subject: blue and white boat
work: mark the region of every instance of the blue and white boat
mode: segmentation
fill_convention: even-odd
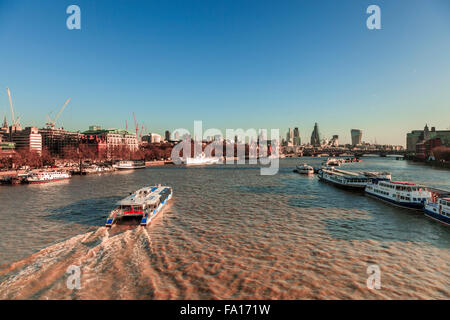
[[[147,226],[158,214],[172,197],[172,188],[167,186],[159,186],[151,186],[142,188],[131,194],[127,197],[117,202],[116,207],[110,214],[108,218],[107,217],[106,227],[110,227],[115,223],[123,219],[129,218],[140,219],[140,225]]]
[[[425,204],[424,211],[426,216],[436,220],[450,227],[450,195],[441,197],[428,200]]]
[[[427,200],[431,199],[432,194],[424,187],[408,182],[397,182],[386,180],[378,181],[373,179],[372,182],[368,183],[365,189],[366,194],[394,205],[411,209],[422,210]]]

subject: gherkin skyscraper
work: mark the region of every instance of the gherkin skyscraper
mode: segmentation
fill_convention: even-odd
[[[318,125],[319,124],[315,123],[314,129],[311,136],[311,145],[317,147],[321,145],[320,142],[320,135]]]

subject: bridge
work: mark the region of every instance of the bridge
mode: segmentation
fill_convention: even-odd
[[[312,148],[306,149],[306,147],[303,151],[303,156],[324,156],[334,157],[343,156],[354,157],[358,158],[364,156],[370,156],[370,155],[383,157],[390,156],[397,156],[402,157],[409,153],[405,150],[398,151],[377,149],[371,150],[357,150],[329,148],[324,149]]]

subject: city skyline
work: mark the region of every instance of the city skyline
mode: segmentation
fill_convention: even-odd
[[[125,128],[125,121],[132,127],[132,112],[136,113],[139,123],[145,122],[149,132],[161,133],[179,128],[191,128],[195,120],[202,120],[207,128],[279,128],[282,136],[287,129],[299,127],[301,137],[308,139],[316,121],[320,126],[322,136],[329,139],[336,134],[342,144],[351,143],[350,128],[363,129],[365,141],[406,146],[405,136],[408,132],[422,128],[427,123],[443,130],[449,128],[450,68],[446,54],[450,48],[450,33],[444,12],[450,8],[446,1],[397,3],[378,1],[383,17],[382,30],[369,30],[365,27],[367,2],[324,2],[320,6],[305,2],[289,2],[276,6],[271,2],[216,2],[197,6],[180,2],[163,3],[103,4],[78,1],[82,16],[82,29],[69,31],[65,26],[67,1],[56,4],[45,3],[1,1],[0,37],[8,50],[0,50],[0,116],[6,111],[11,123],[5,86],[11,87],[15,110],[23,126],[44,127],[47,113],[53,118],[66,99],[73,97],[56,125],[71,130],[87,130],[90,125],[97,124],[104,128]]]

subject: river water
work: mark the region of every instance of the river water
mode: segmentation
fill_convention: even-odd
[[[450,228],[426,217],[420,212],[397,208],[363,195],[339,189],[318,181],[316,177],[301,176],[292,172],[298,161],[318,166],[321,160],[316,158],[281,159],[279,174],[272,176],[261,176],[258,166],[222,165],[190,168],[170,166],[149,168],[142,170],[73,178],[69,181],[44,185],[0,186],[0,299],[419,299],[448,299],[450,295]],[[161,184],[173,186],[174,196],[170,203],[149,227],[143,228],[130,225],[115,226],[110,230],[103,227],[106,218],[116,201],[143,186]],[[363,162],[343,165],[343,169],[354,170],[391,171],[394,180],[406,180],[450,191],[450,172],[387,158],[364,158]],[[367,288],[367,266],[377,264],[381,272],[381,288],[373,291]],[[79,266],[81,288],[73,290],[67,287],[69,266]]]

